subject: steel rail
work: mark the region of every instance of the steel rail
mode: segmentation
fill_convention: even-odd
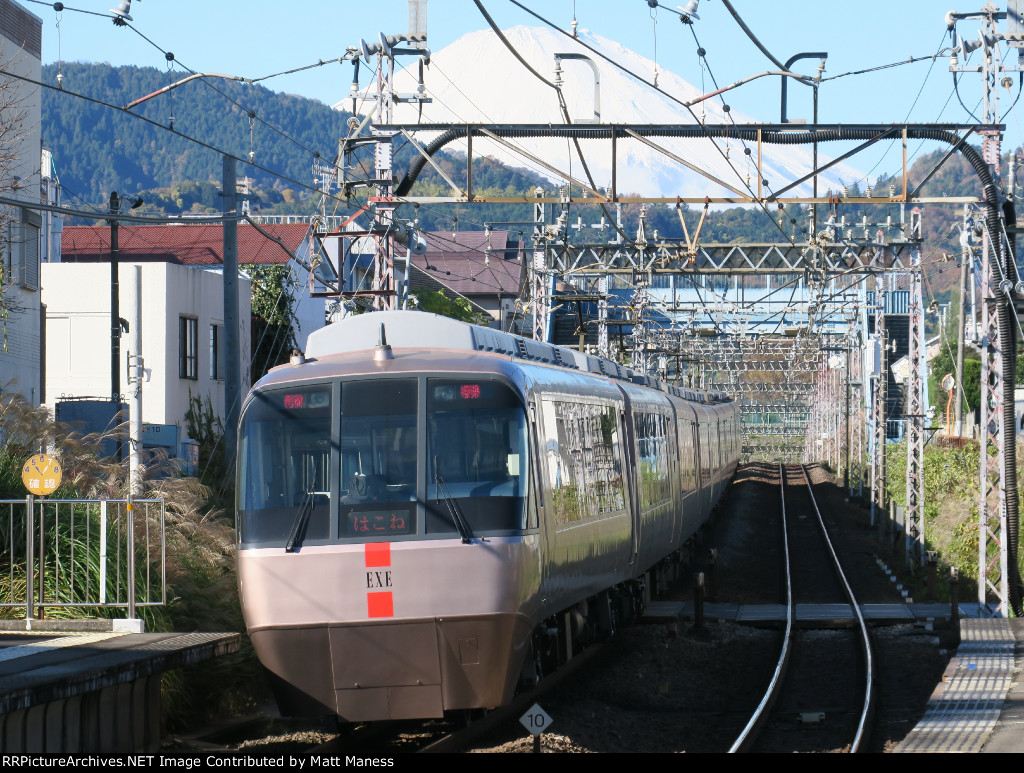
[[[866,742],[868,729],[874,710],[875,695],[874,684],[874,659],[867,625],[860,608],[842,568],[841,562],[830,539],[813,492],[810,480],[805,466],[801,464],[801,470],[804,476],[821,531],[833,560],[840,581],[857,622],[864,654],[865,680],[865,697],[856,733],[850,749],[851,753],[859,752]]]
[[[785,503],[785,468],[780,464],[780,487],[786,583],[787,607],[786,628],[781,653],[768,689],[748,723],[731,747],[729,753],[749,751],[756,740],[757,735],[767,719],[769,710],[781,692],[782,680],[788,665],[793,635],[793,623],[795,616],[795,605],[792,593],[791,566]],[[874,681],[874,659],[866,622],[843,570],[841,563],[829,536],[815,498],[805,464],[800,466],[822,535],[826,543],[839,580],[856,619],[861,636],[865,661],[865,697],[855,736],[850,748],[851,753],[859,752],[866,743],[868,727],[873,715],[875,698]]]
[[[751,718],[730,748],[729,753],[745,752],[751,747],[766,719],[769,711],[778,696],[789,661],[794,628],[795,608],[792,589],[791,568],[785,502],[785,471],[781,462],[779,466],[780,484],[780,501],[782,521],[783,551],[785,566],[785,586],[787,611],[783,645],[769,686]]]

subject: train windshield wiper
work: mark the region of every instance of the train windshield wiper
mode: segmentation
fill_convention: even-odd
[[[308,491],[300,504],[293,521],[285,547],[285,552],[294,552],[299,548],[304,537],[306,528],[313,509],[314,491]]]
[[[471,529],[457,502],[452,496],[440,472],[437,456],[434,456],[434,467],[435,487],[438,494],[443,496],[450,518],[458,530],[464,544],[470,544],[473,537]]]

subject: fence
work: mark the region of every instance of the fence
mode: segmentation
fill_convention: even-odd
[[[158,499],[135,499],[130,509],[124,500],[67,500],[37,499],[30,496],[23,500],[0,500],[0,540],[6,547],[5,555],[0,555],[0,607],[24,607],[27,619],[32,618],[37,607],[125,607],[129,618],[136,618],[136,607],[166,604],[166,560],[164,500]]]

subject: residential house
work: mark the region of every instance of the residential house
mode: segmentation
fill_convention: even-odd
[[[427,232],[423,234],[427,247],[423,253],[413,253],[408,277],[410,290],[420,289],[441,291],[451,298],[462,297],[469,301],[475,310],[490,317],[492,327],[509,330],[516,316],[516,303],[526,276],[526,256],[518,242],[510,241],[506,231]],[[337,247],[325,238],[325,250],[340,267],[343,290],[351,293],[371,288],[374,241],[364,237],[349,239],[339,258]],[[398,246],[394,262],[395,281],[398,285],[406,275],[406,255]]]
[[[292,283],[293,331],[296,341],[303,345],[310,332],[324,326],[325,320],[323,298],[311,298],[308,291],[309,240],[310,228],[308,223],[253,225],[241,221],[237,229],[237,252],[240,271],[244,274],[247,266],[279,265],[288,267]],[[119,260],[123,263],[163,262],[198,268],[220,267],[223,263],[223,230],[220,224],[175,224],[165,225],[121,225],[118,229]],[[74,226],[64,228],[62,240],[62,262],[110,262],[110,228],[106,226]]]

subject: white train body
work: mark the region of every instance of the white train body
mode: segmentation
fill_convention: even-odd
[[[508,702],[521,680],[531,681],[569,657],[584,639],[637,611],[649,573],[677,553],[707,519],[735,469],[739,454],[738,413],[723,396],[688,391],[641,379],[608,361],[420,312],[382,312],[351,317],[310,336],[305,361],[273,370],[253,388],[244,407],[239,436],[238,520],[240,588],[248,631],[261,660],[273,676],[283,712],[299,714],[335,714],[347,721],[437,717],[450,710],[491,708]],[[382,324],[389,347],[376,346]]]

